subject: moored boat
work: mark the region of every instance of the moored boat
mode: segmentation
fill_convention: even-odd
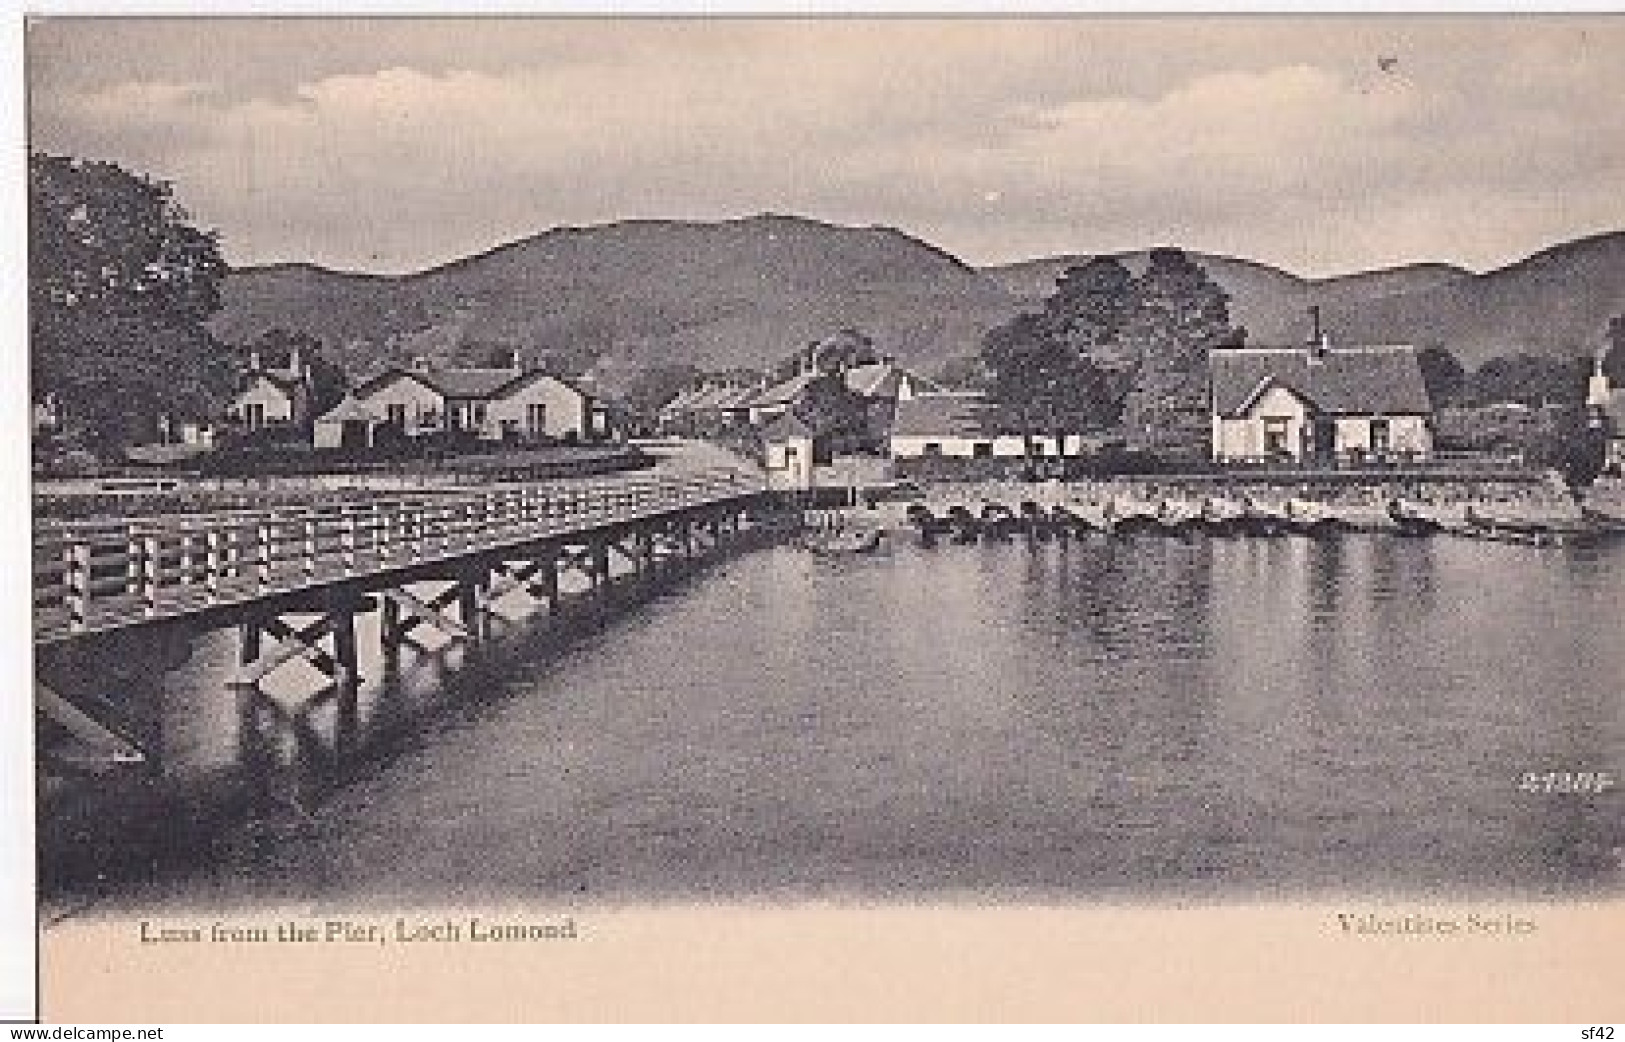
[[[1249,535],[1272,537],[1288,534],[1291,529],[1291,523],[1281,508],[1262,503],[1249,497],[1245,500],[1241,520],[1242,530]]]
[[[1428,536],[1444,531],[1444,523],[1430,511],[1420,505],[1408,503],[1399,499],[1389,500],[1387,513],[1393,524],[1394,533],[1405,536]]]

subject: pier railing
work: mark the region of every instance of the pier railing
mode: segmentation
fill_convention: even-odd
[[[477,493],[400,496],[271,510],[243,510],[92,521],[42,522],[35,525],[32,580],[36,641],[121,626],[328,584],[372,573],[473,554],[745,496],[762,490],[760,480],[737,472],[723,471],[680,476],[658,475],[493,487]]]

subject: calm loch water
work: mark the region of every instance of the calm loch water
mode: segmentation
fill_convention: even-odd
[[[1549,550],[1456,541],[1357,536],[1336,540],[1145,540],[895,548],[886,557],[831,560],[781,548],[742,555],[560,647],[523,623],[471,660],[406,667],[368,700],[373,726],[425,698],[455,705],[302,814],[204,846],[180,868],[115,889],[115,901],[293,898],[337,905],[408,900],[750,898],[1094,899],[1287,897],[1320,893],[1584,895],[1625,883],[1610,850],[1625,842],[1625,789],[1590,795],[1520,792],[1523,772],[1606,771],[1625,782],[1625,547]],[[201,646],[178,679],[176,744],[200,762],[230,747],[231,701],[219,693],[231,646]]]

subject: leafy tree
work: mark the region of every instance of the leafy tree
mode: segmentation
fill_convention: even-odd
[[[1100,256],[1066,270],[1058,281],[1055,293],[1045,301],[1044,311],[1047,320],[1059,329],[1069,347],[1091,362],[1102,373],[1106,383],[1106,396],[1115,404],[1114,413],[1120,409],[1122,400],[1130,388],[1136,361],[1133,351],[1123,342],[1123,331],[1133,313],[1135,301],[1134,280],[1127,267],[1114,257]]]
[[[159,413],[198,417],[212,411],[232,383],[231,365],[203,324],[220,306],[219,288],[226,272],[215,235],[192,226],[166,183],[127,171],[116,165],[37,153],[29,157],[29,268],[31,375],[35,395],[56,394],[68,425],[90,446],[106,451],[153,435]]]
[[[1429,396],[1435,407],[1459,400],[1467,388],[1468,374],[1454,354],[1442,346],[1434,345],[1423,348],[1418,354],[1418,361]]]
[[[1585,357],[1553,358],[1523,353],[1489,358],[1474,371],[1469,383],[1473,403],[1481,405],[1511,402],[1537,407],[1549,404],[1573,405],[1583,401],[1591,364]]]
[[[505,369],[511,367],[516,349],[514,345],[506,343],[496,343],[476,342],[471,344],[465,344],[463,353],[475,358],[477,367]]]
[[[1558,470],[1571,491],[1578,492],[1590,486],[1604,469],[1607,452],[1607,433],[1590,425],[1584,409],[1570,404],[1559,410],[1549,428],[1535,439],[1531,452],[1532,462]]]
[[[1625,314],[1611,319],[1607,333],[1607,347],[1605,351],[1603,367],[1613,387],[1625,387]]]
[[[1120,331],[1123,342],[1136,360],[1132,381],[1124,403],[1123,425],[1130,440],[1170,448],[1193,448],[1206,440],[1208,427],[1207,351],[1232,342],[1238,333],[1229,323],[1228,294],[1179,248],[1152,249],[1146,271],[1135,282],[1133,308]]]
[[[1035,433],[1050,432],[1059,440],[1064,434],[1102,425],[1110,411],[1107,381],[1097,366],[1068,343],[1064,331],[1042,314],[1024,313],[990,331],[984,341],[981,359],[991,374],[989,397],[1014,415],[1027,441],[1028,454],[1033,455]]]
[[[690,363],[661,363],[642,368],[630,382],[623,393],[623,403],[635,414],[646,419],[652,419],[658,411],[684,389],[698,384],[705,377],[700,369]]]
[[[952,357],[943,362],[934,378],[936,383],[947,389],[967,391],[987,391],[991,385],[992,376],[982,356],[973,354]]]

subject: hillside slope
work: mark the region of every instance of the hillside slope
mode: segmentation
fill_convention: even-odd
[[[215,330],[240,343],[275,325],[310,332],[329,344],[329,355],[354,374],[416,354],[442,361],[477,361],[498,345],[516,347],[569,371],[627,374],[654,363],[692,363],[706,368],[763,367],[845,326],[863,329],[886,352],[928,369],[951,357],[975,352],[986,329],[1043,299],[1065,267],[1087,258],[1067,255],[976,270],[942,250],[894,229],[846,227],[796,217],[762,216],[717,222],[631,221],[586,228],[559,228],[418,274],[390,277],[340,273],[302,264],[237,270],[228,279]],[[1448,264],[1417,264],[1312,281],[1255,261],[1210,254],[1192,254],[1232,296],[1232,317],[1256,344],[1298,343],[1307,332],[1306,308],[1317,303],[1338,341],[1443,344],[1470,366],[1495,353],[1571,354],[1596,350],[1610,316],[1625,313],[1625,233],[1609,233],[1558,245],[1502,269],[1478,275]],[[1146,250],[1119,254],[1132,271],[1144,269]]]
[[[440,360],[473,357],[497,343],[518,346],[578,369],[597,359],[645,364],[670,361],[713,367],[763,364],[845,326],[862,328],[892,353],[907,359],[931,359],[946,345],[974,345],[984,330],[1014,309],[1011,297],[995,281],[935,247],[888,228],[846,228],[797,218],[765,216],[720,222],[635,221],[582,229],[558,229],[423,273],[393,278],[358,276],[290,266],[240,270],[230,277],[216,331],[226,339],[245,340],[274,325],[305,329],[338,346],[335,359],[354,371],[382,357],[421,353]]]

